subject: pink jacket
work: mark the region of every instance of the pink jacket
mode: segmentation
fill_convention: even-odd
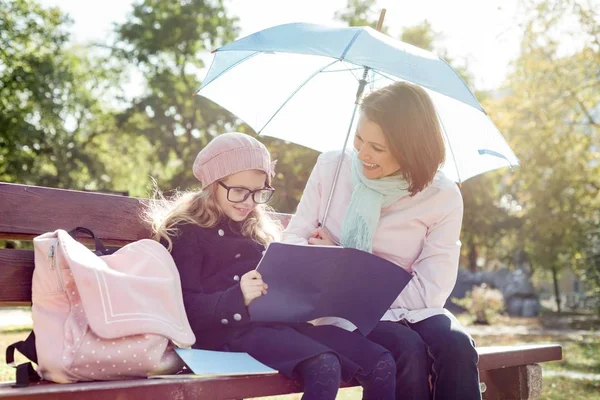
[[[460,191],[455,183],[439,172],[430,186],[414,196],[402,198],[396,203],[382,210],[380,222],[373,241],[373,254],[394,262],[415,276],[391,306],[382,319],[396,321],[404,319],[414,322],[446,312],[443,307],[456,282],[461,244],[459,240],[463,213],[463,203]],[[283,241],[291,243],[305,243],[322,219],[331,189],[335,171],[341,152],[327,152],[320,156],[311,174],[296,212],[284,233]],[[341,229],[353,189],[350,176],[351,164],[349,153],[346,153],[326,223],[326,227],[336,242],[340,240]],[[327,323],[353,329],[348,321],[326,318],[317,323]]]

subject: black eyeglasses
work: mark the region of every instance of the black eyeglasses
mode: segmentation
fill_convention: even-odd
[[[264,204],[270,201],[274,193],[275,189],[271,187],[267,187],[255,190],[251,190],[247,188],[241,187],[231,187],[224,184],[223,182],[219,181],[218,184],[227,190],[227,198],[229,202],[236,203],[241,203],[247,200],[248,197],[252,195],[252,200],[257,204]]]

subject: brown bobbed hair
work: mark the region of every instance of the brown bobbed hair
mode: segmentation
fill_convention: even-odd
[[[445,148],[441,128],[435,107],[430,97],[424,89],[419,86],[406,82],[397,82],[372,92],[363,98],[360,107],[363,116],[370,121],[375,123],[382,129],[392,153],[400,166],[400,172],[409,184],[408,190],[413,196],[421,191],[431,183],[436,173],[445,160]]]

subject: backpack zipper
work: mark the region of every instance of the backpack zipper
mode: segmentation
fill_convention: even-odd
[[[58,244],[58,240],[53,244],[51,245],[48,254],[48,258],[50,258],[51,260],[50,270],[54,270],[57,282],[62,292],[63,290],[64,293],[65,289],[63,279],[61,273],[60,268],[57,267],[56,262],[56,248]]]

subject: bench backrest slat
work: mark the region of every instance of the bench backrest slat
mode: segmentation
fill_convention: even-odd
[[[31,281],[33,272],[34,260],[33,251],[26,250],[0,249],[0,307],[5,306],[28,305],[31,301]]]
[[[149,233],[140,221],[139,214],[141,207],[141,203],[139,199],[122,196],[40,187],[15,184],[0,183],[0,238],[31,238],[40,234],[58,229],[71,229],[78,226],[89,227],[107,244],[120,244],[148,237]]]

